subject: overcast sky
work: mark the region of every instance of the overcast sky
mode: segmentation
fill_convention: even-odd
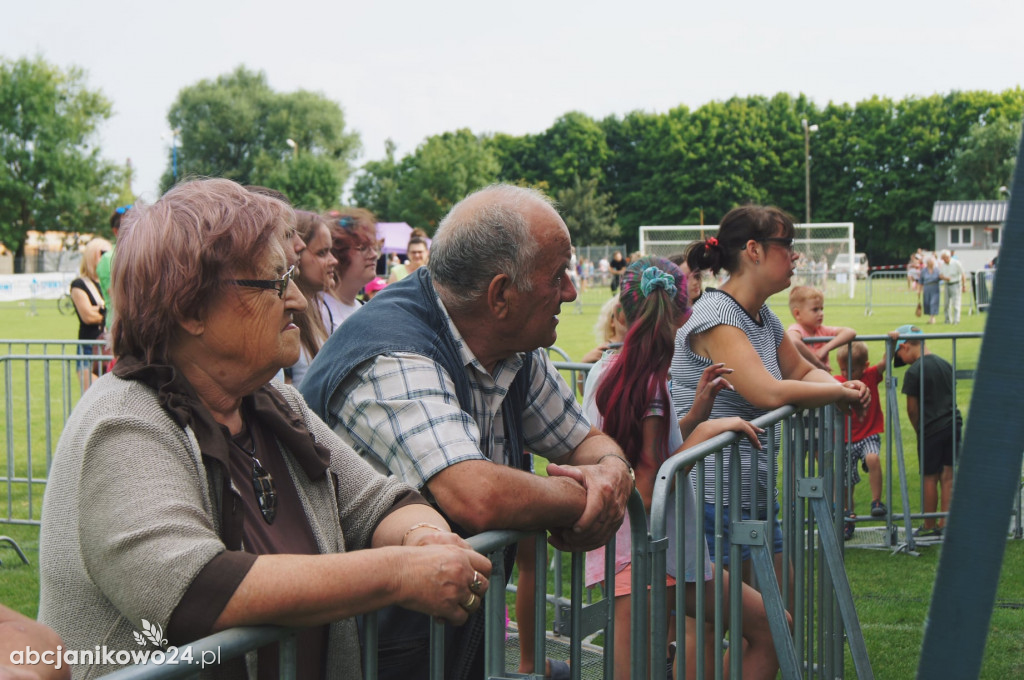
[[[400,156],[411,151],[428,136],[468,126],[474,132],[538,133],[567,111],[578,110],[596,118],[638,110],[660,113],[680,104],[695,108],[710,101],[757,94],[804,93],[817,103],[858,101],[875,94],[896,98],[971,89],[998,90],[1024,85],[1024,55],[1020,38],[1024,23],[1023,0],[865,0],[858,3],[745,0],[727,2],[562,0],[387,2],[181,0],[175,3],[63,0],[33,0],[2,3],[0,55],[10,59],[37,54],[62,67],[78,65],[87,71],[89,86],[100,90],[113,102],[114,116],[101,129],[102,154],[121,164],[130,157],[136,170],[134,191],[153,201],[170,146],[166,114],[181,88],[231,71],[238,65],[265,72],[271,87],[280,92],[317,90],[343,106],[348,127],[360,133],[364,149],[358,163],[383,156],[385,138],[395,139]]]

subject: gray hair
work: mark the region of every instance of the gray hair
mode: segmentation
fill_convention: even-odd
[[[505,184],[495,184],[475,192],[455,205],[439,226],[431,244],[431,254],[427,267],[446,306],[452,309],[464,308],[475,302],[483,295],[492,279],[499,274],[506,274],[517,289],[527,293],[531,288],[530,275],[538,247],[525,214],[527,207],[538,204],[553,207],[553,202],[538,190]]]

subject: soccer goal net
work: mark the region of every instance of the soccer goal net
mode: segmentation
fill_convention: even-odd
[[[826,297],[835,298],[855,297],[857,279],[867,278],[867,264],[856,257],[853,234],[854,223],[813,223],[795,225],[794,249],[799,255],[792,285],[810,285],[823,290]],[[717,234],[718,225],[678,225],[674,226],[640,226],[639,241],[640,252],[646,255],[666,257],[683,252],[693,241],[702,241]]]

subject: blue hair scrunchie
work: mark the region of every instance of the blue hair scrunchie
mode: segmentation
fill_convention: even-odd
[[[677,289],[674,277],[655,266],[649,266],[642,273],[640,284],[641,291],[645,297],[649,295],[651,291],[661,287],[672,297],[676,296]]]

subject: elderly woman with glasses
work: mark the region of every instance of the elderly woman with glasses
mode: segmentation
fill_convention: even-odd
[[[769,297],[790,287],[797,257],[793,249],[795,229],[791,216],[772,206],[746,205],[733,209],[723,217],[717,235],[692,244],[685,253],[689,271],[710,271],[714,276],[724,269],[730,276],[720,288],[707,288],[695,302],[689,319],[676,335],[675,350],[670,369],[673,400],[679,417],[686,415],[701,390],[710,389],[702,374],[711,365],[720,364],[735,371],[727,376],[735,390],[721,390],[710,411],[710,418],[737,416],[748,421],[789,403],[807,408],[836,403],[846,409],[866,404],[871,395],[861,381],[837,382],[828,372],[818,369],[801,356],[779,319],[766,304]],[[705,532],[713,560],[729,565],[729,504],[739,502],[743,518],[769,519],[764,503],[771,497],[768,456],[756,454],[754,444],[746,439],[739,441],[742,481],[742,498],[729,498],[730,451],[724,450],[725,537],[722,555],[715,555],[715,465],[705,466]],[[774,519],[772,540],[776,556],[776,573],[781,579],[785,573],[781,567],[782,536],[778,519]],[[748,545],[742,547],[744,581],[750,581]],[[758,507],[751,509],[755,478]],[[760,449],[767,445],[767,436],[761,435]]]
[[[377,243],[376,218],[368,210],[356,208],[347,208],[330,216],[331,226],[331,251],[337,262],[327,288],[323,318],[328,334],[332,333],[353,313],[359,309],[362,303],[356,297],[376,276],[377,262],[380,250]]]
[[[459,624],[480,606],[491,564],[450,531],[444,519],[408,486],[375,472],[307,408],[295,389],[268,379],[299,356],[299,336],[292,318],[306,307],[286,262],[295,215],[283,202],[248,191],[228,180],[212,179],[179,184],[152,206],[136,206],[123,227],[111,286],[119,313],[112,330],[116,369],[98,380],[77,405],[62,433],[46,489],[40,543],[40,619],[62,636],[67,650],[134,650],[145,637],[177,646],[229,627],[265,624],[305,627],[298,635],[298,677],[361,677],[355,616],[393,603]],[[275,674],[277,650],[268,646],[253,658],[263,678]],[[76,666],[75,676],[99,676],[116,669],[101,657],[90,667]],[[246,662],[238,660],[217,675],[245,674]]]

